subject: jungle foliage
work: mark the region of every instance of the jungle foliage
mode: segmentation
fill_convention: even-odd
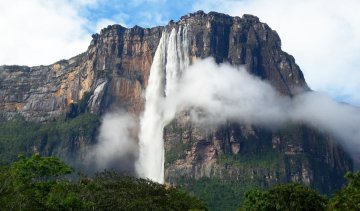
[[[29,158],[22,156],[16,161],[9,166],[2,167],[0,171],[0,199],[1,209],[8,210],[207,210],[202,202],[196,198],[178,189],[153,182],[149,180],[142,179],[121,175],[115,172],[106,171],[98,174],[93,177],[89,177],[75,174],[71,168],[57,158],[53,157],[42,157],[35,155]]]

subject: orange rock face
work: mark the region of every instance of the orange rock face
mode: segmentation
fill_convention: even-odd
[[[146,29],[135,27],[131,29],[127,29],[118,25],[114,25],[102,30],[100,35],[94,35],[94,39],[86,52],[68,60],[62,60],[51,65],[47,66],[28,67],[24,66],[0,66],[0,78],[1,86],[10,88],[0,90],[0,107],[2,108],[0,112],[0,120],[9,120],[14,116],[20,114],[30,121],[45,121],[55,118],[60,114],[66,110],[69,105],[80,102],[87,92],[92,96],[98,85],[106,81],[106,85],[99,91],[103,92],[96,98],[98,106],[95,108],[88,108],[91,112],[99,114],[110,110],[120,108],[138,114],[143,110],[144,104],[142,93],[146,86],[153,57],[161,35],[161,28]],[[93,103],[87,102],[90,106]],[[103,99],[98,99],[100,95]]]

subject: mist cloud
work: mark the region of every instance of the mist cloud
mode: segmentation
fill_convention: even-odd
[[[243,123],[256,124],[266,124],[276,122],[282,123],[284,120],[282,113],[284,112],[284,104],[288,103],[285,98],[280,96],[269,84],[259,79],[252,75],[248,74],[244,68],[235,68],[227,64],[223,64],[217,65],[212,58],[198,61],[187,70],[178,84],[176,93],[166,98],[165,105],[166,111],[170,108],[180,111],[192,107],[199,108],[207,114],[202,117],[198,117],[193,120],[205,122],[212,122],[220,124],[228,120],[238,121]]]
[[[358,157],[360,152],[360,109],[357,107],[351,106],[347,104],[342,104],[335,101],[325,94],[318,92],[310,92],[298,96],[292,101],[293,106],[289,117],[294,121],[299,122],[303,122],[314,127],[327,132],[334,136],[345,148],[351,154]]]
[[[216,64],[211,58],[203,60],[199,60],[186,71],[178,83],[176,92],[172,95],[164,99],[163,105],[165,118],[169,121],[178,113],[184,110],[190,110],[192,121],[202,124],[221,124],[228,120],[241,123],[265,126],[265,127],[278,128],[289,122],[298,123],[303,123],[327,132],[336,137],[345,148],[353,154],[360,152],[360,109],[344,104],[337,103],[324,93],[316,92],[307,92],[298,95],[292,98],[285,96],[279,94],[269,83],[249,74],[243,67],[236,68],[226,64]]]
[[[137,129],[137,122],[135,117],[131,114],[121,111],[117,112],[112,112],[104,115],[100,129],[100,132],[98,138],[98,142],[91,150],[90,154],[89,152],[88,160],[91,166],[97,170],[110,169],[114,169],[122,171],[130,174],[134,174],[134,163],[137,158],[138,154]]]

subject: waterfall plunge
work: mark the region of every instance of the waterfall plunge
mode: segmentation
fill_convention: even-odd
[[[182,73],[189,65],[189,49],[187,36],[188,30],[187,26],[183,27],[180,26],[178,30],[172,29],[170,34],[165,30],[163,33],[156,51],[152,65],[150,70],[150,74],[148,84],[146,91],[146,100],[144,113],[140,121],[139,146],[139,158],[136,164],[136,168],[137,172],[140,177],[147,178],[160,183],[164,183],[164,151],[163,130],[165,126],[173,117],[173,115],[165,115],[165,108],[162,104],[165,98],[171,95],[176,88],[178,80]]]

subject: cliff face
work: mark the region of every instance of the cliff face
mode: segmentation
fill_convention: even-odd
[[[87,51],[80,55],[67,60],[62,60],[52,65],[35,67],[17,66],[0,66],[0,73],[0,109],[0,117],[2,121],[11,119],[16,115],[20,115],[31,121],[46,121],[55,118],[68,109],[69,105],[76,104],[83,98],[85,93],[91,97],[87,103],[90,111],[96,114],[101,114],[109,108],[119,107],[138,114],[143,110],[143,100],[140,94],[146,85],[153,56],[161,35],[161,27],[150,29],[145,29],[138,27],[128,29],[115,25],[102,30],[100,35],[93,35],[93,39]]]
[[[260,187],[268,187],[280,183],[294,182],[306,184],[323,192],[328,193],[342,186],[344,172],[351,171],[352,167],[351,159],[335,142],[331,137],[305,125],[289,125],[276,131],[271,131],[265,128],[248,125],[241,125],[229,122],[219,127],[205,128],[197,126],[189,121],[189,116],[185,114],[180,116],[165,128],[165,148],[166,152],[165,163],[165,180],[171,184],[191,184],[191,181],[200,179],[205,177],[235,182],[250,182]]]
[[[86,106],[81,112],[89,112],[99,116],[110,110],[120,108],[138,115],[144,110],[143,92],[147,86],[151,64],[163,30],[188,26],[189,54],[192,63],[199,58],[214,57],[217,63],[227,62],[233,65],[244,65],[250,73],[269,81],[281,94],[291,96],[298,92],[309,91],[302,73],[292,56],[282,51],[280,37],[256,16],[246,15],[240,18],[212,12],[207,14],[200,11],[183,17],[177,22],[171,21],[167,26],[148,29],[136,27],[128,29],[118,25],[110,26],[102,30],[100,34],[95,34],[88,50],[84,53],[68,60],[63,60],[48,66],[29,67],[21,66],[0,66],[0,118],[3,122],[22,116],[28,121],[36,121],[47,122],[55,120],[64,112],[68,116],[77,116],[82,103]],[[166,181],[177,185],[185,180],[196,180],[205,177],[231,181],[253,180],[264,186],[282,182],[294,181],[312,185],[326,192],[341,185],[344,172],[352,169],[352,162],[343,150],[328,136],[319,132],[314,128],[298,125],[289,126],[278,131],[271,131],[251,125],[240,125],[230,122],[221,126],[204,129],[190,122],[185,111],[165,128],[166,172]],[[66,150],[78,159],[77,152],[82,149],[76,147]],[[75,137],[73,142],[78,142]],[[52,154],[51,150],[46,154]]]
[[[153,57],[161,36],[162,30],[188,25],[189,29],[190,55],[193,61],[197,58],[215,57],[216,62],[227,62],[234,65],[246,65],[248,71],[264,79],[268,80],[283,94],[291,95],[300,90],[308,90],[305,80],[293,57],[287,54],[281,50],[281,42],[276,32],[272,30],[265,24],[260,22],[257,17],[246,15],[242,18],[229,16],[213,12],[208,14],[198,12],[182,17],[179,22],[170,22],[167,26],[144,29],[136,26],[130,29],[117,25],[110,26],[102,30],[100,34],[93,35],[93,39],[87,51],[80,55],[67,60],[63,60],[48,66],[29,67],[23,66],[0,66],[0,109],[0,116],[2,120],[8,120],[19,114],[31,121],[44,121],[56,117],[70,105],[79,102],[83,97],[85,93],[91,93],[92,97],[88,104],[92,113],[100,114],[112,107],[120,107],[132,112],[139,114],[143,109],[144,102],[141,93],[146,86]]]

